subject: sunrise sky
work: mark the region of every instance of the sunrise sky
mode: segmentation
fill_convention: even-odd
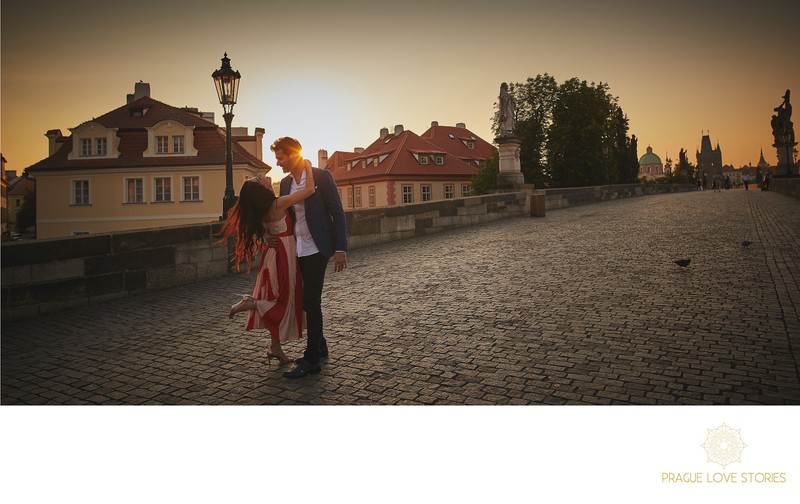
[[[761,147],[768,162],[776,163],[769,121],[787,87],[793,91],[793,103],[800,104],[800,3],[789,1],[617,1],[447,0],[434,2],[417,0],[267,1],[139,0],[135,2],[3,0],[0,7],[2,54],[2,153],[10,170],[21,170],[47,156],[46,130],[59,128],[67,135],[71,127],[123,105],[137,81],[149,82],[153,98],[174,106],[190,106],[214,113],[220,126],[222,112],[210,77],[226,51],[242,77],[233,126],[264,127],[267,141],[286,134],[299,138],[308,157],[316,162],[318,149],[347,150],[371,144],[381,129],[399,124],[420,134],[435,120],[446,126],[462,121],[475,133],[491,142],[491,118],[501,82],[521,82],[540,73],[550,73],[560,82],[572,77],[607,82],[630,120],[631,132],[639,137],[639,156],[650,144],[662,160],[686,147],[693,163],[703,130],[710,130],[712,142],[721,144],[724,164],[757,164]],[[264,161],[274,166],[274,159],[267,150]]]

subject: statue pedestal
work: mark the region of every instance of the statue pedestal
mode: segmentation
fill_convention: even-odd
[[[797,164],[793,162],[792,156],[794,152],[797,142],[791,143],[773,144],[777,151],[778,163],[775,176],[782,177],[798,176],[798,168]],[[791,159],[792,163],[788,163]]]
[[[497,181],[498,188],[505,188],[524,185],[524,177],[521,172],[519,156],[521,141],[517,136],[505,136],[495,138],[499,148],[499,171]]]

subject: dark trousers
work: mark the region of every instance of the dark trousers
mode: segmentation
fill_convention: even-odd
[[[320,350],[327,350],[327,342],[323,335],[323,318],[321,306],[321,299],[327,265],[329,259],[320,253],[298,258],[303,281],[303,307],[306,312],[307,324],[307,347],[303,357],[310,365],[317,365],[320,360]]]

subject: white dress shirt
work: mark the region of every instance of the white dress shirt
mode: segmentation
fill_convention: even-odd
[[[306,220],[305,209],[305,200],[293,205],[296,220],[294,228],[294,232],[297,244],[296,248],[298,257],[310,256],[319,252],[319,251],[313,239]],[[301,176],[300,183],[296,182],[296,180],[291,174],[291,184],[289,193],[291,194],[305,188],[306,180],[306,174],[304,170]]]

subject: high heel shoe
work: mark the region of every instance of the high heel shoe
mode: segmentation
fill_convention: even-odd
[[[274,357],[274,359],[278,360],[279,364],[280,365],[288,364],[294,361],[284,354],[283,356],[276,355],[269,351],[267,353],[268,361],[267,359],[268,366],[272,367],[271,366],[271,361]]]
[[[251,310],[255,308],[254,298],[250,295],[246,294],[240,294],[242,299],[238,302],[230,307],[229,318],[231,318],[238,312]]]

